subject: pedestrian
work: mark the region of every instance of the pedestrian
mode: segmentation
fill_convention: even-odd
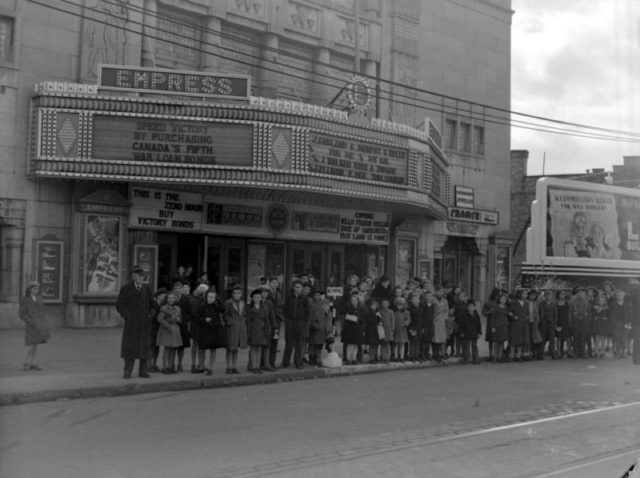
[[[369,348],[369,355],[370,363],[377,363],[379,359],[379,347],[381,338],[379,334],[378,327],[380,320],[380,316],[378,312],[378,300],[372,298],[369,302],[369,306],[367,307],[363,317],[364,322],[365,338],[365,342]]]
[[[156,343],[159,326],[157,319],[158,314],[162,306],[165,305],[168,292],[166,288],[161,287],[154,293],[154,297],[150,312],[150,319],[151,323],[150,330],[150,345],[151,345],[149,361],[150,361],[148,368],[149,372],[159,372],[160,370],[157,365],[157,361],[159,356],[160,347]]]
[[[594,352],[596,358],[604,358],[606,353],[606,347],[608,340],[611,335],[611,322],[609,319],[609,309],[606,296],[604,294],[600,294],[597,299],[592,311],[593,319],[593,332],[595,343],[595,348]]]
[[[539,308],[539,328],[541,340],[537,353],[539,357],[544,357],[544,352],[547,342],[550,355],[555,360],[557,357],[555,346],[555,331],[558,321],[558,310],[553,298],[553,293],[547,290],[544,294],[544,299]]]
[[[159,325],[156,340],[156,345],[163,348],[163,364],[162,373],[167,374],[175,374],[177,372],[174,366],[176,351],[182,344],[182,337],[180,329],[181,317],[181,311],[176,300],[177,294],[173,292],[167,293],[167,303],[161,307],[156,319]]]
[[[566,354],[571,357],[572,353],[571,335],[572,337],[569,311],[570,307],[567,298],[567,292],[560,290],[556,295],[556,304],[558,315],[558,319],[556,329],[556,336],[557,344],[556,348],[557,354],[560,359],[565,356],[565,343],[566,345]]]
[[[263,306],[262,301],[263,299],[262,290],[259,288],[252,291],[250,297],[251,301],[247,308],[247,336],[250,356],[249,361],[251,365],[249,371],[256,374],[262,374],[263,372],[260,367],[260,363],[263,347],[268,345],[270,338],[267,334],[267,330],[269,326],[268,309]]]
[[[200,320],[205,302],[205,294],[209,289],[209,285],[205,284],[199,284],[193,291],[193,295],[191,296],[187,295],[190,301],[190,308],[191,316],[189,322],[189,334],[191,341],[191,373],[204,373],[205,369],[203,365],[199,360],[200,356],[199,350],[200,328]]]
[[[379,324],[384,332],[384,338],[380,339],[381,344],[380,359],[385,363],[389,363],[391,355],[391,348],[393,341],[393,336],[395,324],[395,314],[393,310],[391,310],[391,304],[389,296],[381,299],[381,306],[378,312],[379,318]]]
[[[265,303],[269,304],[272,309],[273,316],[272,321],[273,325],[268,355],[268,363],[264,365],[272,371],[276,369],[276,361],[279,343],[281,334],[279,334],[284,323],[282,295],[280,291],[280,284],[278,278],[272,277],[269,282],[269,289]]]
[[[499,293],[496,306],[492,308],[491,317],[489,321],[492,328],[491,336],[493,348],[493,360],[496,362],[501,362],[504,360],[505,350],[505,343],[508,343],[510,336],[509,332],[510,312],[508,301],[508,295],[505,293]]]
[[[610,305],[610,318],[612,326],[612,331],[614,347],[614,355],[618,358],[626,358],[627,339],[631,328],[632,321],[630,303],[626,298],[625,292],[618,288],[615,293],[615,298]]]
[[[172,364],[172,368],[176,370],[177,373],[183,372],[183,361],[185,349],[191,347],[191,339],[189,331],[189,324],[192,319],[190,289],[189,281],[185,279],[181,281],[176,281],[173,286],[173,291],[176,298],[176,303],[181,311],[180,334],[181,332],[182,345],[176,348],[176,358],[177,364]],[[185,273],[183,267],[183,277]]]
[[[530,359],[543,360],[544,345],[542,339],[539,328],[540,318],[540,304],[538,300],[538,292],[532,289],[527,294],[527,302],[528,312],[527,316],[528,322],[528,332],[529,340],[528,344],[529,350],[528,356]]]
[[[272,300],[271,290],[270,286],[265,284],[260,286],[262,297],[262,304],[267,312],[267,321],[265,325],[264,331],[268,339],[266,344],[262,346],[260,362],[259,366],[262,371],[272,372],[275,371],[275,367],[272,367],[269,362],[270,358],[270,352],[273,341],[274,331],[279,327],[274,304]],[[275,346],[277,349],[277,342]]]
[[[477,339],[482,333],[481,321],[474,301],[470,298],[467,302],[467,312],[460,321],[459,336],[462,341],[463,359],[464,362],[468,362],[471,360],[473,364],[479,364]]]
[[[432,360],[432,344],[434,332],[434,317],[436,308],[434,294],[430,291],[425,291],[424,296],[424,301],[421,305],[422,325],[420,351],[420,355],[423,360]]]
[[[343,356],[343,362],[348,365],[355,365],[357,356],[358,347],[361,343],[362,339],[361,326],[363,322],[362,309],[360,306],[360,297],[357,291],[350,296],[349,302],[349,306],[346,311],[344,317],[344,321],[342,333],[342,341],[346,348],[345,358]]]
[[[116,300],[116,309],[124,321],[121,345],[121,356],[124,360],[124,371],[123,378],[130,379],[135,360],[139,360],[139,377],[150,378],[147,367],[150,345],[150,311],[152,303],[152,292],[148,285],[143,284],[145,271],[135,264],[131,270],[131,281],[121,288]]]
[[[223,316],[225,322],[226,342],[226,374],[239,374],[240,372],[237,367],[238,357],[238,351],[241,349],[246,349],[248,345],[247,340],[247,307],[242,298],[242,287],[236,284],[231,291],[231,298],[225,302],[225,310]]]
[[[509,338],[510,360],[517,361],[521,361],[525,360],[524,350],[525,346],[529,342],[528,331],[528,310],[525,298],[526,291],[523,289],[516,292],[516,299],[510,305],[510,321]]]
[[[404,357],[405,347],[408,342],[408,328],[411,321],[411,315],[406,309],[406,302],[404,298],[396,298],[394,304],[396,310],[394,314],[394,334],[393,339],[396,361],[400,362],[404,361]]]
[[[199,317],[199,328],[198,367],[204,369],[205,375],[209,376],[213,374],[213,367],[215,362],[217,348],[226,348],[226,337],[224,321],[222,315],[225,309],[216,292],[213,286],[205,293],[205,302]],[[209,358],[207,366],[205,366],[206,352],[209,351]]]
[[[293,291],[285,300],[283,308],[283,312],[285,319],[285,347],[281,367],[285,368],[289,366],[293,353],[296,368],[303,369],[303,357],[305,346],[309,331],[309,319],[310,307],[309,298],[303,294],[304,285],[301,281],[295,280],[292,285]]]
[[[574,347],[573,354],[576,358],[585,358],[585,354],[587,349],[587,341],[591,331],[592,309],[586,295],[586,288],[579,286],[574,289],[574,296],[570,303],[570,321],[572,330]]]
[[[308,341],[309,343],[309,363],[315,366],[322,367],[322,349],[329,337],[332,337],[332,318],[329,307],[329,301],[324,297],[320,289],[315,289],[312,294],[312,300],[310,306],[310,316],[309,325],[310,329]]]
[[[43,369],[37,364],[36,357],[37,346],[47,342],[51,335],[50,329],[46,317],[44,304],[40,292],[40,284],[36,281],[32,281],[28,285],[24,296],[21,298],[19,306],[19,316],[21,320],[25,322],[25,344],[27,348],[25,361],[22,368],[26,371],[42,371]]]
[[[447,327],[446,323],[449,312],[449,308],[447,300],[443,295],[442,288],[438,288],[435,293],[434,304],[435,309],[433,321],[434,325],[434,332],[432,341],[433,351],[433,357],[436,362],[442,363],[444,356],[444,348],[447,338]]]

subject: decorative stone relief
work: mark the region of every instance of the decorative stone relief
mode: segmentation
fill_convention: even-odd
[[[126,64],[126,49],[131,40],[131,34],[127,31],[130,27],[129,23],[131,19],[130,0],[87,0],[85,10],[87,15],[83,37],[82,78],[95,80],[97,76],[97,64]]]
[[[245,15],[261,17],[262,18],[266,16],[266,9],[264,0],[230,0],[230,9]]]
[[[294,27],[316,33],[319,31],[320,21],[320,12],[319,10],[299,3],[289,2],[289,14],[288,21]]]

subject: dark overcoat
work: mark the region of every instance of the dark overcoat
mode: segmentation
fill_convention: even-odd
[[[198,349],[214,349],[226,347],[226,337],[225,324],[222,315],[225,309],[221,302],[217,301],[211,304],[205,304],[200,311],[199,322],[199,338]]]
[[[529,341],[528,310],[528,304],[525,300],[522,305],[517,299],[510,304],[510,316],[509,339],[510,346],[517,346],[528,345]]]
[[[226,328],[226,347],[228,351],[234,351],[247,348],[247,304],[242,301],[238,302],[229,299],[224,303],[225,309],[223,316]]]
[[[139,293],[132,281],[121,288],[116,301],[116,309],[124,321],[121,346],[121,357],[124,359],[147,359],[149,355],[151,321],[150,314],[152,303],[152,292],[148,285],[143,284]]]
[[[271,337],[268,334],[270,329],[269,320],[270,322],[269,315],[270,309],[263,306],[257,308],[252,304],[247,305],[247,332],[248,344],[252,346],[264,346],[269,345]]]
[[[44,343],[50,338],[50,330],[45,315],[45,307],[41,297],[37,296],[35,302],[31,296],[25,296],[20,299],[19,314],[20,319],[24,321],[26,325],[25,330],[25,345],[32,345]]]

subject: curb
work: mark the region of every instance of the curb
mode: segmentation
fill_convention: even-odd
[[[82,387],[34,392],[0,393],[0,406],[18,405],[42,402],[59,401],[87,398],[125,396],[149,393],[226,388],[254,385],[263,385],[304,380],[324,378],[330,378],[405,370],[423,369],[462,364],[462,360],[450,360],[443,364],[439,364],[435,362],[408,363],[370,364],[349,365],[336,368],[317,368],[307,367],[301,370],[267,373],[259,375],[249,374],[229,377],[223,376],[175,381],[161,381],[138,383],[125,383],[117,385]]]

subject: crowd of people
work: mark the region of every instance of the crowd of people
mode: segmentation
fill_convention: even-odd
[[[349,275],[340,297],[327,297],[323,289],[315,288],[310,274],[303,274],[284,289],[277,278],[268,278],[245,299],[240,285],[230,290],[230,298],[223,302],[212,285],[206,282],[176,281],[170,289],[160,287],[149,301],[147,327],[140,333],[147,334],[147,353],[142,346],[140,377],[156,371],[168,374],[183,372],[185,350],[190,349],[190,372],[211,375],[218,348],[225,348],[226,374],[238,374],[238,350],[249,348],[248,371],[258,374],[288,367],[322,366],[323,348],[335,355],[334,342],[338,336],[342,344],[341,364],[435,361],[442,364],[448,357],[460,357],[463,362],[479,364],[478,341],[483,336],[489,344],[489,361],[501,362],[570,358],[634,357],[634,363],[640,363],[640,303],[607,281],[600,287],[577,287],[571,291],[541,291],[520,289],[512,293],[496,289],[480,309],[462,288],[445,284],[435,287],[427,280],[410,280],[406,286],[393,286],[386,275],[376,280]],[[131,375],[132,364],[125,350],[128,307],[120,296],[116,306],[125,319],[123,350],[126,377]],[[141,295],[140,279],[135,268],[132,283]],[[284,348],[278,364],[278,343],[284,333]],[[127,298],[126,285],[120,295]]]

